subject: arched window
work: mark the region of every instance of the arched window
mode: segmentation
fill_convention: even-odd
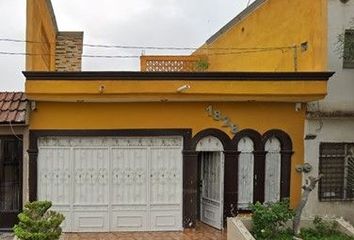
[[[265,146],[266,155],[265,158],[265,189],[264,202],[275,202],[280,200],[281,182],[281,144],[279,140],[275,137],[271,137],[266,141]]]
[[[196,151],[200,152],[204,151],[205,152],[219,151],[223,151],[224,150],[222,142],[217,138],[213,136],[208,136],[203,138],[197,143],[196,150]]]
[[[248,137],[242,137],[238,143],[239,158],[238,161],[238,209],[245,210],[249,210],[249,204],[253,202],[253,189],[254,181],[253,183],[254,171],[254,144],[252,140]]]

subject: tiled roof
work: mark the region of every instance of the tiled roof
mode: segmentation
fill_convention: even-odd
[[[25,123],[26,121],[26,114],[28,101],[24,92],[0,92],[0,124],[4,124],[11,123],[18,124]]]

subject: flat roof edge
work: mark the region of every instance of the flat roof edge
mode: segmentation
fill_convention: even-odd
[[[119,71],[115,72],[107,71],[92,71],[70,72],[32,72],[24,71],[23,73],[27,80],[151,80],[196,80],[205,81],[209,80],[230,81],[257,81],[261,80],[278,81],[295,81],[308,80],[327,81],[335,72],[150,72],[128,71],[121,72]]]

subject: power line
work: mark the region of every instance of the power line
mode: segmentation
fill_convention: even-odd
[[[281,49],[286,49],[293,48],[293,46],[270,47],[180,47],[168,46],[164,47],[158,46],[145,46],[123,45],[117,45],[97,44],[83,44],[84,47],[97,48],[112,48],[122,49],[145,50],[171,50],[180,51],[178,50],[187,51],[202,50],[213,51],[220,50],[224,51],[237,50],[259,50],[272,49],[276,50]],[[49,42],[45,42],[26,40],[17,39],[5,38],[0,38],[0,42],[4,42],[25,43],[40,44],[44,43],[48,43]]]
[[[219,52],[206,54],[207,56],[226,55],[236,55],[254,53],[264,52],[275,51],[282,51],[282,53],[289,51],[291,49],[275,48],[273,49],[261,49],[255,50],[239,51],[223,52]],[[141,57],[142,56],[136,55],[90,55],[84,54],[83,53],[82,58],[100,58],[115,59],[113,58],[119,59],[117,58],[124,59],[137,59]],[[52,56],[54,55],[48,54],[39,54],[33,53],[13,52],[8,52],[0,51],[0,55],[12,55],[17,56],[15,55],[22,56]],[[294,48],[293,46],[292,49]]]
[[[140,58],[140,56],[134,55],[82,55],[83,58],[113,58],[111,59],[115,58],[128,59]]]
[[[82,57],[87,58],[140,58],[140,56],[134,55],[82,55]],[[31,53],[13,52],[6,52],[0,51],[0,55],[6,55],[23,56],[54,56],[50,54],[41,54]]]

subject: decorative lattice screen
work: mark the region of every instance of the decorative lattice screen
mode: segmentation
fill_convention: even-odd
[[[141,71],[152,72],[188,72],[201,71],[201,70],[198,66],[198,62],[200,58],[189,56],[142,56],[141,59]]]

